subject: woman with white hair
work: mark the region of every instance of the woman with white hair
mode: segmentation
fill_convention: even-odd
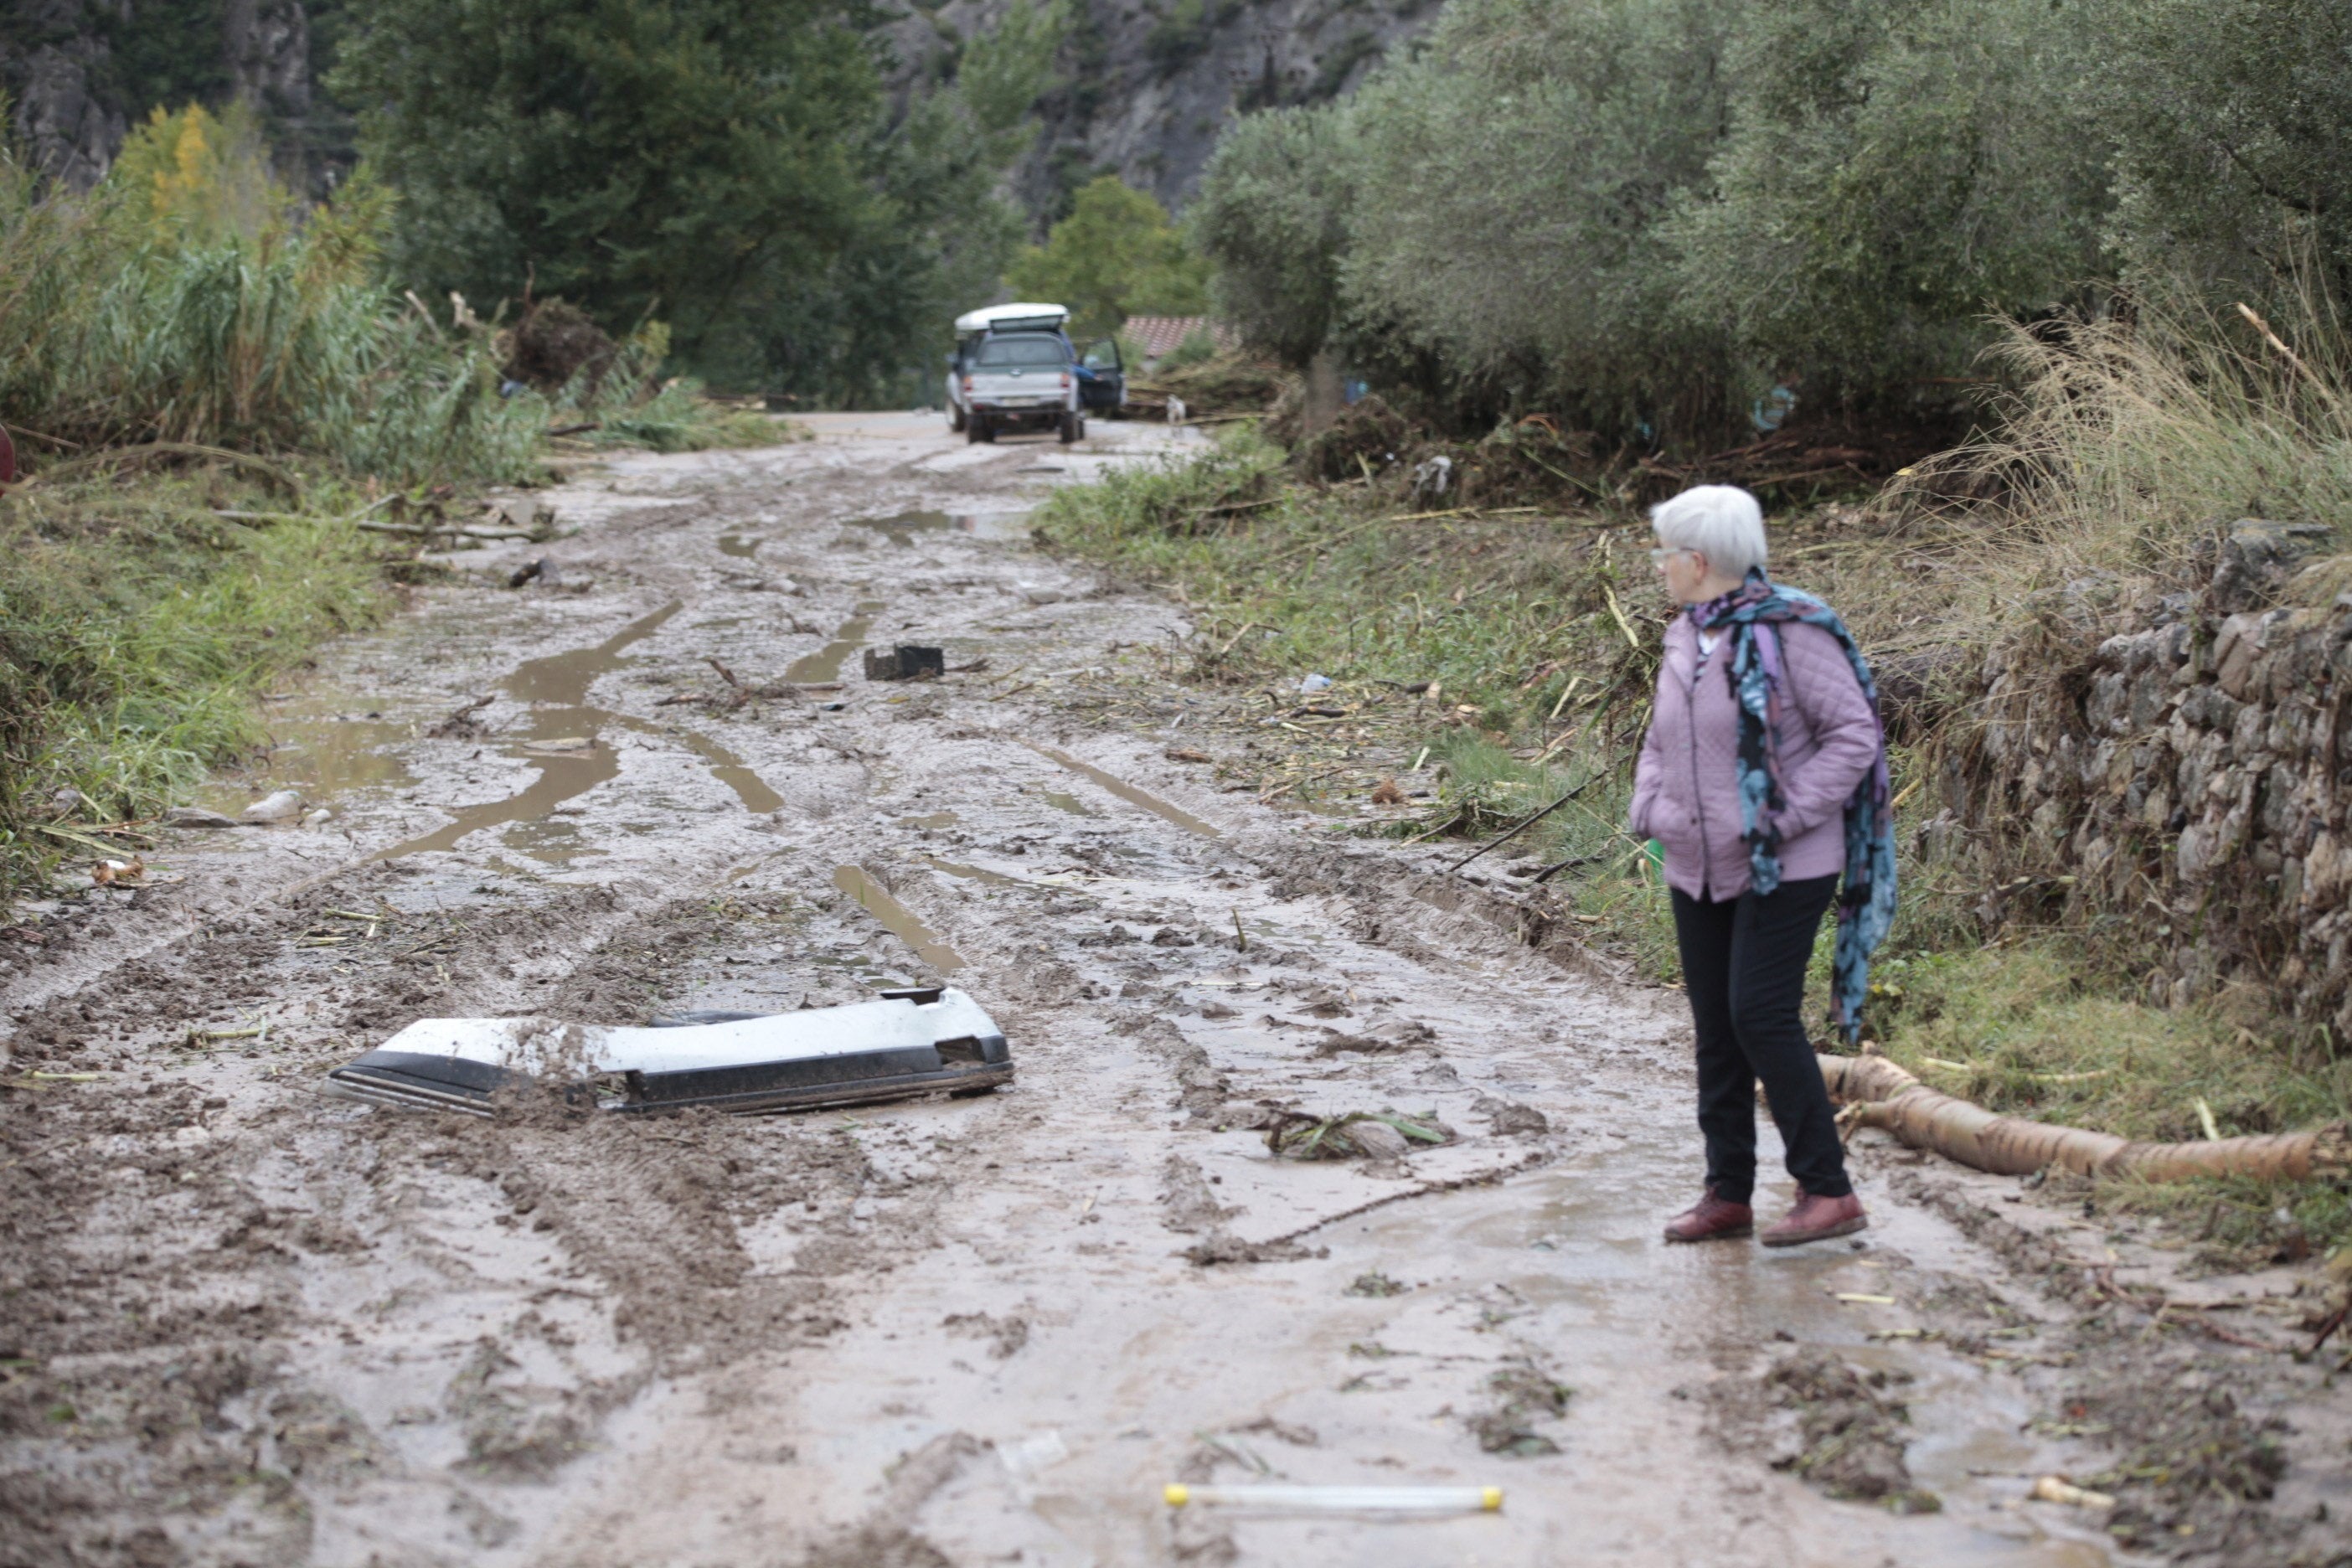
[[[1848,1179],[1834,1117],[1801,1015],[1807,968],[1822,913],[1839,895],[1832,1018],[1855,1038],[1870,955],[1892,921],[1895,887],[1885,743],[1870,669],[1841,619],[1816,597],[1770,582],[1760,506],[1750,493],[1730,486],[1697,486],[1654,508],[1654,563],[1671,597],[1685,608],[1667,627],[1652,723],[1640,754],[1630,818],[1634,836],[1662,843],[1684,977],[1696,1026],[1699,1121],[1707,1153],[1705,1196],[1665,1226],[1670,1243],[1750,1235],[1756,1155],[1754,1087],[1761,1080],[1799,1193],[1795,1206],[1759,1239],[1772,1247],[1849,1235],[1868,1224]]]

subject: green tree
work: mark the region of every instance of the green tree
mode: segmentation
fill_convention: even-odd
[[[1147,194],[1131,189],[1115,175],[1103,175],[1079,189],[1070,216],[1054,226],[1044,247],[1024,247],[1005,274],[1005,284],[1017,297],[1062,303],[1071,310],[1073,332],[1089,336],[1111,333],[1132,314],[1195,314],[1207,309],[1207,261],[1193,251],[1160,205]]]
[[[2102,269],[2108,150],[2088,88],[2091,35],[2084,5],[2058,0],[1790,0],[1748,13],[1729,58],[1729,133],[1711,164],[1712,188],[1692,187],[1669,237],[1678,255],[1679,313],[1695,326],[1727,327],[1758,374],[1802,373],[1808,396],[1898,397],[1912,380],[1963,373],[1988,341],[1990,313],[2036,314],[2067,300]]]
[[[1727,115],[1723,55],[1743,6],[1731,0],[1454,0],[1414,58],[1384,65],[1345,106],[1340,142],[1353,149],[1347,249],[1340,265],[1343,348],[1358,364],[1443,395],[1461,419],[1532,406],[1613,432],[1688,430],[1721,420],[1728,360],[1723,332],[1675,311],[1675,251],[1664,222],[1681,203],[1702,190]]]
[[[2336,0],[2106,0],[2097,47],[2110,68],[2097,78],[2101,107],[2116,140],[2118,206],[2115,233],[2130,273],[2197,286],[2221,300],[2300,288],[2312,269],[2340,306],[2352,304],[2352,10]]]
[[[625,327],[658,310],[673,320],[680,357],[714,375],[758,375],[761,329],[812,276],[831,277],[847,248],[871,231],[876,194],[864,175],[879,92],[865,42],[819,0],[385,0],[352,17],[335,86],[360,109],[363,153],[404,201],[390,262],[400,281],[463,291],[485,307],[530,287],[574,300],[608,323]]]
[[[1209,162],[1188,221],[1213,266],[1213,292],[1221,310],[1251,342],[1301,368],[1324,347],[1339,304],[1339,266],[1346,248],[1348,216],[1355,199],[1339,148],[1340,110],[1315,108],[1271,110],[1245,116],[1229,128]]]
[[[874,196],[832,270],[794,279],[759,326],[759,350],[772,384],[856,405],[880,405],[928,392],[937,354],[950,340],[952,318],[992,295],[1020,243],[1023,216],[999,192],[1003,173],[1032,147],[1038,129],[1030,109],[1052,85],[1052,65],[1066,21],[1060,5],[1017,0],[996,26],[962,47],[951,78],[915,98],[895,126],[876,121],[865,155]]]
[[[1054,59],[1069,30],[1068,11],[1061,0],[1047,0],[1043,4],[1016,0],[996,24],[970,41],[961,53],[953,88],[971,123],[986,141],[984,157],[998,167],[1008,167],[1034,147],[1039,129],[1031,113],[1040,98],[1061,85],[1053,73]]]

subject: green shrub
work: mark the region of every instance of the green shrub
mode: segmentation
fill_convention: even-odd
[[[2216,304],[2299,296],[2315,285],[2340,308],[2352,303],[2352,9],[2332,0],[2108,0],[2101,39],[2100,106],[2116,141],[2116,240],[2128,270],[2142,280],[2189,281]]]
[[[1727,113],[1723,58],[1736,22],[1748,10],[1724,0],[1460,0],[1444,13],[1423,52],[1378,70],[1345,110],[1352,169],[1348,250],[1341,264],[1351,358],[1374,364],[1415,351],[1436,357],[1458,398],[1492,406],[1542,407],[1580,425],[1619,432],[1709,429],[1721,423],[1729,373],[1723,333],[1675,310],[1675,257],[1664,220],[1700,193]]]
[[[2305,295],[2352,309],[2352,9],[2315,0],[1802,0],[1770,7],[1709,0],[1459,0],[1416,49],[1386,61],[1350,101],[1242,117],[1207,169],[1193,223],[1215,265],[1219,304],[1257,343],[1298,365],[1327,346],[1391,400],[1467,432],[1537,408],[1643,447],[1738,440],[1752,397],[1780,378],[1800,381],[1803,413],[1948,417],[2002,315],[2031,321],[2106,310],[2105,279],[2278,308]]]
[[[1339,109],[1276,110],[1244,117],[1223,136],[1203,174],[1200,192],[1188,216],[1196,239],[1215,265],[1214,295],[1221,312],[1240,329],[1245,341],[1296,367],[1304,367],[1326,343],[1339,303],[1339,268],[1353,197],[1338,142],[1345,122]]]
[[[2047,0],[1795,0],[1748,12],[1727,57],[1730,132],[1709,163],[1709,181],[1687,188],[1670,238],[1677,258],[1677,312],[1696,329],[1727,326],[1760,391],[1780,374],[1802,374],[1808,401],[1898,398],[1928,378],[1965,376],[1990,334],[1988,314],[2037,315],[2070,300],[2100,268],[2108,147],[2084,82],[2093,39],[2077,12],[2055,11]]]
[[[626,447],[666,452],[774,445],[787,437],[785,427],[766,415],[722,406],[706,398],[698,383],[677,379],[667,384],[651,398],[637,405],[618,407],[603,415],[598,429],[585,436],[591,446]]]
[[[1108,174],[1079,188],[1071,215],[1054,226],[1044,246],[1024,247],[1006,271],[1005,284],[1017,298],[1062,303],[1071,310],[1070,331],[1077,336],[1108,336],[1134,314],[1194,314],[1205,309],[1207,267],[1156,200]]]
[[[48,452],[161,440],[324,456],[348,470],[401,480],[518,477],[527,472],[546,414],[535,400],[501,403],[488,331],[446,329],[390,296],[373,277],[388,209],[364,184],[299,223],[274,202],[251,205],[251,223],[215,221],[203,190],[160,208],[135,160],[89,198],[45,189],[27,168],[0,153],[0,407]],[[247,182],[230,180],[218,188],[243,206]]]

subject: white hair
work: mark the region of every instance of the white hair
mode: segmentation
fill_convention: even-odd
[[[1691,488],[1655,506],[1650,513],[1654,531],[1662,545],[1703,553],[1713,571],[1734,579],[1743,579],[1749,570],[1766,566],[1768,549],[1760,506],[1755,497],[1745,489],[1733,486],[1706,485]]]

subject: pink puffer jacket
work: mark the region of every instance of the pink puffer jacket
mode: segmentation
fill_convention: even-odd
[[[1686,615],[1676,615],[1667,627],[1653,721],[1640,754],[1629,819],[1634,837],[1663,843],[1666,881],[1687,895],[1727,901],[1748,889],[1750,873],[1738,784],[1738,710],[1727,672],[1730,626],[1719,630],[1712,652],[1702,658],[1696,629]],[[1782,879],[1790,882],[1839,873],[1844,868],[1843,806],[1878,755],[1879,727],[1843,648],[1827,630],[1794,622],[1759,625],[1759,633],[1780,637],[1786,684],[1781,693],[1780,748],[1784,809],[1778,814]]]

